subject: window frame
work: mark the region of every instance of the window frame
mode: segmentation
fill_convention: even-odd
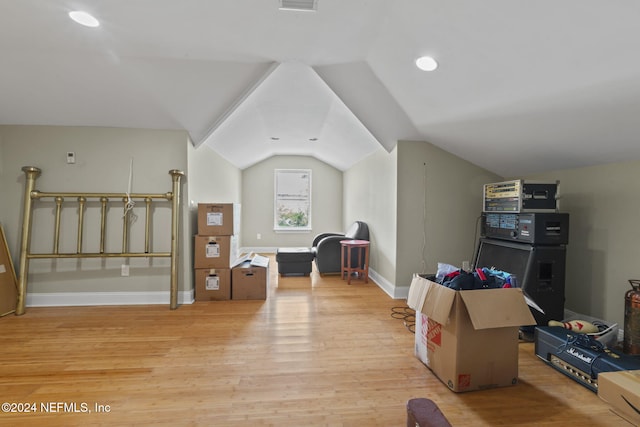
[[[279,232],[308,232],[312,230],[312,169],[274,169],[274,231]],[[298,212],[289,212],[291,225],[287,225],[284,216],[285,211],[294,209],[298,206]],[[301,225],[296,222],[300,219],[300,212],[307,221]]]

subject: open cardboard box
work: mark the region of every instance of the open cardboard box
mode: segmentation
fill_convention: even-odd
[[[231,300],[266,300],[269,282],[269,258],[251,253],[240,258],[240,262],[235,265],[231,271]]]
[[[488,289],[456,291],[419,276],[415,276],[409,292],[408,305],[416,310],[416,327],[415,350],[416,356],[426,364],[438,378],[454,392],[473,391],[517,384],[518,372],[518,329],[525,325],[534,325],[535,321],[520,289]]]

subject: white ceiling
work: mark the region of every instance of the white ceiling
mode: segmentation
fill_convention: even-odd
[[[0,0],[0,124],[29,124],[105,126],[187,130],[195,146],[208,145],[242,169],[275,154],[309,154],[340,169],[346,169],[381,146],[390,151],[400,139],[428,141],[504,177],[625,160],[640,160],[640,40],[640,3],[629,0],[537,0],[463,0],[452,2],[429,0],[318,0],[318,12],[278,11],[279,0]],[[99,28],[84,28],[66,17],[70,10],[87,10],[102,22]],[[441,66],[429,74],[415,68],[414,59],[423,54],[433,55]]]

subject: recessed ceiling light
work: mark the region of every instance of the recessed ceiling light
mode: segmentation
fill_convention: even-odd
[[[438,66],[438,64],[435,59],[429,56],[423,56],[417,59],[416,60],[416,66],[420,69],[424,71],[434,71]]]
[[[89,27],[98,27],[100,24],[98,20],[87,12],[79,11],[69,11],[69,17],[76,22],[82,25]]]

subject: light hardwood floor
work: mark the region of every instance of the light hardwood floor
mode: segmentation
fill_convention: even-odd
[[[150,425],[164,426],[406,426],[406,402],[413,397],[432,398],[454,426],[628,426],[597,395],[545,365],[535,356],[532,343],[520,343],[520,383],[512,387],[457,394],[450,391],[413,355],[413,335],[400,320],[391,317],[392,307],[404,307],[403,300],[392,300],[374,284],[355,281],[349,286],[337,276],[279,277],[272,258],[270,284],[267,301],[228,301],[183,305],[173,312],[166,306],[124,306],[28,308],[25,315],[0,317],[0,401],[36,405],[36,413],[0,413],[0,426],[28,426]],[[42,412],[45,405],[59,412]]]

